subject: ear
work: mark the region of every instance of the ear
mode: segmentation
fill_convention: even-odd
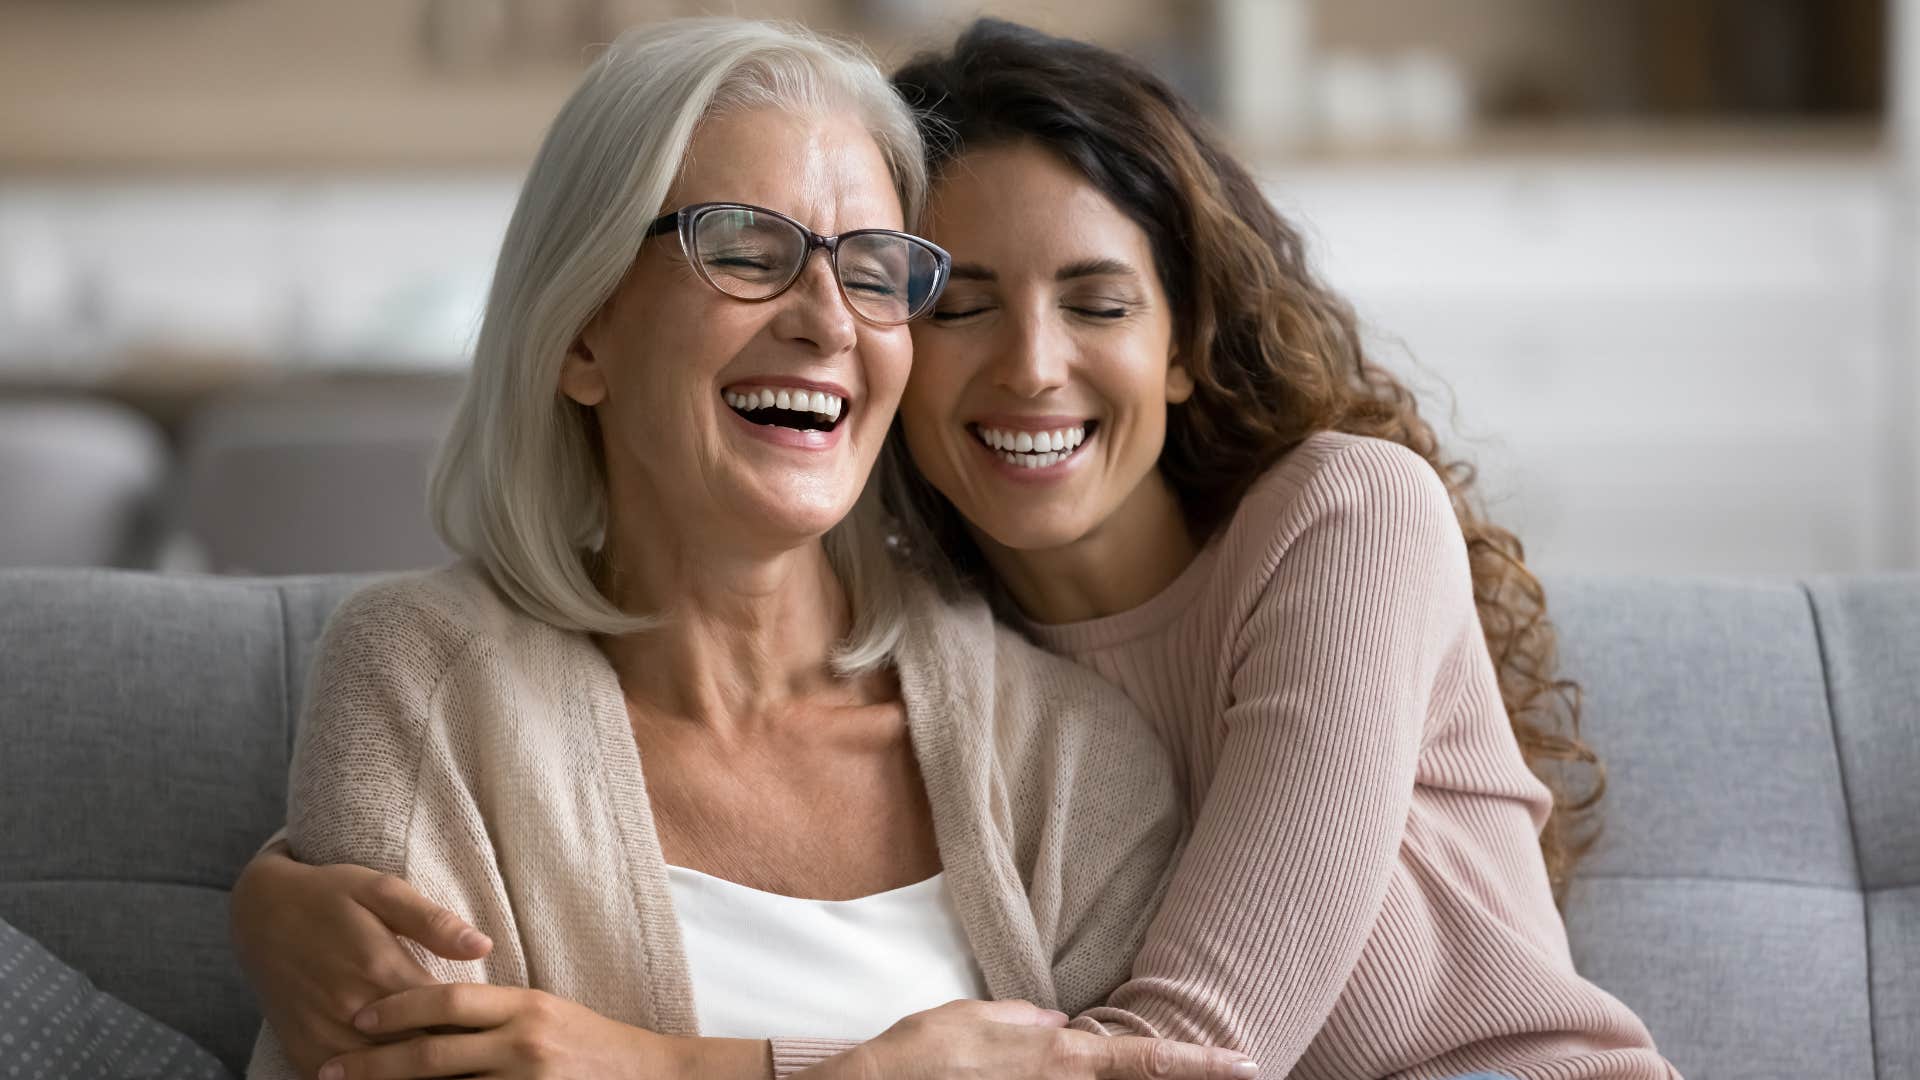
[[[1169,359],[1166,378],[1166,401],[1170,404],[1181,404],[1190,399],[1195,389],[1195,383],[1191,373],[1176,354]]]
[[[561,392],[582,406],[591,408],[606,399],[607,389],[604,370],[582,335],[569,349],[561,366],[558,384]]]

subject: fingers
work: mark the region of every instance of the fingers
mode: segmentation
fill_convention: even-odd
[[[475,1029],[490,1029],[504,1025],[526,1006],[526,989],[478,984],[436,984],[412,988],[371,1003],[354,1015],[353,1024],[362,1033],[375,1036],[445,1026]]]
[[[1105,1037],[1089,1035],[1091,1051],[1095,1056],[1094,1071],[1103,1080],[1254,1080],[1258,1074],[1258,1066],[1242,1053],[1168,1040],[1127,1036]]]
[[[370,879],[356,893],[356,899],[395,933],[413,939],[433,953],[450,960],[473,960],[482,958],[490,952],[492,941],[454,913],[433,903],[400,878],[384,874]]]
[[[421,1080],[484,1073],[500,1063],[496,1035],[484,1034],[424,1035],[403,1041],[344,1054],[329,1061],[318,1073],[319,1080]]]

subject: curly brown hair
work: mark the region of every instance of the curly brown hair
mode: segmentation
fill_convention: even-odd
[[[896,72],[894,84],[921,115],[932,174],[968,150],[1015,141],[1033,142],[1064,159],[1145,232],[1174,314],[1179,353],[1197,385],[1190,401],[1169,411],[1167,440],[1159,464],[1197,537],[1208,537],[1224,525],[1257,478],[1314,432],[1338,431],[1390,440],[1421,454],[1445,483],[1464,535],[1478,612],[1514,735],[1529,765],[1554,792],[1555,810],[1540,838],[1555,898],[1563,899],[1573,868],[1598,833],[1597,805],[1606,784],[1598,757],[1579,737],[1579,687],[1557,676],[1555,637],[1542,590],[1514,534],[1488,520],[1472,493],[1474,468],[1445,455],[1409,389],[1366,354],[1355,311],[1311,272],[1301,235],[1277,212],[1196,111],[1144,66],[1108,50],[993,18],[973,23],[947,52],[920,55]],[[984,563],[952,506],[914,473],[897,430],[882,467],[886,496],[903,521],[924,535],[907,537],[910,546],[939,551],[946,570],[977,579]]]

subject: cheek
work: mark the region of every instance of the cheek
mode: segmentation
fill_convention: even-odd
[[[913,372],[901,404],[902,421],[912,427],[922,427],[931,430],[950,421],[960,404],[960,399],[973,374],[967,365],[968,351],[956,347],[947,334],[916,336]]]
[[[890,427],[909,381],[915,359],[909,338],[902,334],[895,340],[884,337],[861,344],[860,360],[866,399],[860,422],[863,426]]]

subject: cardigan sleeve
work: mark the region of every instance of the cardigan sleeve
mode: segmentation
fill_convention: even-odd
[[[1416,762],[1447,647],[1475,624],[1470,574],[1456,520],[1439,477],[1410,456],[1347,452],[1320,469],[1279,513],[1251,609],[1237,633],[1218,769],[1200,804],[1192,836],[1127,982],[1074,1023],[1087,1031],[1152,1035],[1240,1050],[1259,1062],[1261,1077],[1287,1076],[1329,1015],[1357,962],[1384,901],[1411,806]]]
[[[383,584],[361,591],[341,606],[324,633],[310,682],[310,693],[296,740],[289,779],[288,822],[284,834],[294,858],[311,865],[351,863],[403,878],[455,911],[468,907],[439,882],[423,881],[409,861],[409,833],[421,802],[420,781],[436,693],[462,647],[462,638],[448,627],[436,625],[431,613],[408,601],[396,586]],[[269,1025],[263,1023],[247,1076],[288,1080],[298,1075]],[[408,948],[432,976],[444,982],[486,982],[489,961],[449,962],[407,941]]]
[[[1028,889],[1041,942],[1051,949],[1050,969],[1058,1007],[1071,1015],[1095,1005],[1124,983],[1167,891],[1185,833],[1185,814],[1167,753],[1132,703],[1121,691],[1085,668],[1072,664],[1056,681],[1066,692],[1038,713],[1049,735],[1062,743],[1043,789],[1047,805],[1028,810],[1037,819],[1045,819],[1045,873],[1035,873]],[[1065,660],[1047,655],[1049,664],[1067,666]]]

